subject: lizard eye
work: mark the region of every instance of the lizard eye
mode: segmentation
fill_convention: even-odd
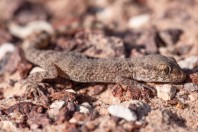
[[[165,64],[161,65],[160,64],[159,68],[163,73],[164,74],[170,74],[171,70],[171,67],[168,65],[163,65]]]

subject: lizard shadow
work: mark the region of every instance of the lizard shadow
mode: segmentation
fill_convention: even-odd
[[[187,127],[186,124],[186,120],[184,118],[180,117],[175,113],[169,110],[165,110],[164,113],[167,113],[169,118],[168,119],[168,123],[170,124],[174,124],[178,126],[183,128]]]
[[[97,100],[93,95],[90,95],[86,93],[90,91],[90,90],[94,91],[97,90],[97,87],[94,86],[98,86],[101,85],[103,88],[98,92],[97,92],[98,94],[104,91],[107,87],[107,83],[87,83],[77,82],[63,78],[58,76],[57,78],[53,79],[49,79],[43,80],[43,82],[47,83],[51,86],[52,86],[55,91],[61,91],[65,89],[72,89],[77,93],[76,96],[78,103],[80,103],[87,102],[91,104]],[[82,93],[78,91],[83,90],[84,92]]]

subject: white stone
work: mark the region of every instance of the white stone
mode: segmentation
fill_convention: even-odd
[[[198,56],[189,56],[191,57],[187,57],[187,58],[183,60],[178,62],[179,66],[184,69],[191,69],[196,68],[194,67],[198,65]]]
[[[78,120],[74,117],[72,117],[69,121],[69,123],[72,123],[82,125],[84,124],[84,121],[80,121]]]
[[[128,121],[136,121],[137,120],[137,116],[135,112],[124,106],[120,104],[116,105],[110,105],[108,108],[108,110],[109,114],[110,114],[117,117],[123,118]]]
[[[104,9],[97,13],[97,15],[96,15],[99,20],[105,22],[111,21],[112,20],[114,16],[114,11],[113,13],[114,9],[110,7],[106,8],[104,8]]]
[[[184,87],[185,90],[193,92],[198,90],[198,84],[190,83],[186,83],[185,82]]]
[[[46,70],[40,67],[35,67],[30,71],[30,75],[31,74],[38,72],[42,72],[46,71]]]
[[[198,100],[198,93],[196,92],[194,92],[190,94],[189,97],[191,101],[195,101]]]
[[[106,0],[91,0],[92,4],[93,2],[95,6],[96,5],[100,7],[104,7],[104,6],[108,5],[108,1]]]
[[[130,29],[131,28],[139,28],[143,26],[147,23],[148,23],[150,19],[150,15],[146,14],[144,14],[142,15],[134,16],[130,18],[128,24]]]
[[[17,131],[17,128],[15,123],[10,121],[1,121],[0,124],[1,131],[11,131],[9,132],[13,131]]]
[[[6,53],[10,52],[14,52],[15,50],[15,46],[14,48],[13,44],[9,43],[5,43],[1,45],[0,48],[0,60],[4,57]]]
[[[61,106],[63,106],[65,102],[61,100],[57,101],[59,100],[57,100],[53,102],[50,106],[51,109],[55,108],[59,109],[63,107]]]
[[[175,96],[176,92],[176,87],[169,84],[166,84],[162,85],[157,85],[156,87],[157,93],[157,97],[158,97],[164,100],[170,100]]]
[[[26,38],[31,35],[35,33],[39,33],[43,31],[44,31],[50,34],[54,34],[54,30],[50,23],[48,23],[45,21],[34,21],[27,24],[27,25],[23,27],[24,26],[20,26],[14,23],[11,23],[9,26],[9,30],[11,33],[11,34],[15,36],[23,39]]]
[[[67,91],[67,92],[76,94],[77,92],[72,89],[68,89],[64,90]]]
[[[51,118],[55,118],[58,113],[59,115],[59,110],[62,108],[65,103],[64,101],[60,100],[59,101],[57,100],[55,101],[50,105],[50,110],[49,108],[48,113]]]
[[[6,83],[2,84],[4,83],[0,83],[3,85],[0,85],[0,87],[3,86],[5,86],[3,87],[7,89],[3,91],[5,92],[2,94],[4,94],[4,98],[8,99],[9,98],[13,97],[14,96],[20,96],[24,95],[27,91],[26,87],[22,87],[20,82],[17,82],[15,83],[13,88],[10,88],[10,86],[7,86],[8,88],[5,87],[6,85]]]
[[[80,105],[79,106],[79,111],[82,113],[86,113],[84,114],[89,113],[90,113],[91,107],[91,105],[87,102],[85,102]]]

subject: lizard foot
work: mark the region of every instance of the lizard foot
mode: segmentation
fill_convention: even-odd
[[[30,82],[25,81],[22,86],[23,87],[27,88],[26,89],[25,95],[25,99],[29,99],[33,98],[35,100],[40,102],[40,100],[42,104],[48,104],[49,101],[45,94],[44,90],[40,88],[38,84]]]
[[[141,83],[137,81],[125,78],[121,77],[117,77],[116,80],[117,83],[126,85],[130,86],[134,86],[141,89],[147,89],[151,91],[152,91],[153,95],[156,95],[156,90],[153,88],[143,83]]]
[[[144,88],[149,90],[154,94],[152,95],[156,95],[156,93],[157,93],[155,89],[145,84],[139,83],[138,83],[135,85],[139,88],[143,88],[144,90]]]

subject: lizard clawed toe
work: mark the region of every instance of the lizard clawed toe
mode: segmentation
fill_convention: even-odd
[[[47,104],[49,102],[48,99],[44,93],[43,89],[42,91],[38,84],[31,82],[29,82],[25,81],[22,86],[23,87],[27,88],[26,89],[25,96],[24,94],[25,98],[25,99],[29,99],[34,98],[32,99],[37,101],[42,99],[43,100],[45,101],[41,101],[45,104]]]

